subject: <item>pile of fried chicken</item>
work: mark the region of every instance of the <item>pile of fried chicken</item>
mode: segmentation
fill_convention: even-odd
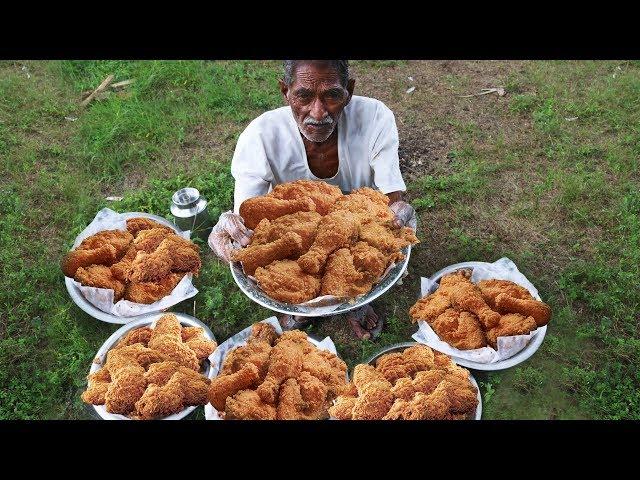
[[[461,351],[489,346],[497,350],[497,338],[503,336],[524,335],[548,323],[551,317],[551,310],[548,305],[533,298],[527,289],[511,281],[494,279],[483,280],[475,284],[470,281],[471,271],[464,269],[442,276],[437,291],[417,301],[409,311],[412,321],[425,320],[442,340]]]
[[[328,408],[335,397],[343,392],[347,384],[346,377],[347,365],[333,353],[319,349],[308,341],[306,333],[298,330],[286,331],[280,337],[269,323],[254,323],[246,345],[238,347],[228,353],[218,376],[211,381],[208,398],[210,403],[225,419],[248,420],[305,420],[324,419],[328,417]]]
[[[300,180],[293,182],[277,185],[269,194],[249,199],[241,204],[239,212],[247,227],[254,230],[250,245],[233,253],[233,261],[241,261],[245,273],[254,277],[264,292],[275,300],[295,304],[303,303],[320,295],[331,295],[342,298],[352,298],[370,291],[389,265],[405,258],[400,249],[419,242],[412,228],[395,228],[392,223],[394,215],[389,206],[389,197],[366,186],[344,196],[338,188],[321,181]]]
[[[82,401],[95,405],[104,405],[108,413],[127,415],[133,419],[150,419],[167,416],[179,412],[188,406],[206,404],[210,380],[200,372],[202,363],[216,348],[216,343],[208,339],[200,327],[182,327],[176,315],[168,314],[159,318],[154,328],[144,327],[131,330],[107,354],[106,361],[101,369],[88,376],[88,388],[82,394]]]
[[[388,353],[378,358],[374,366],[367,364],[360,364],[355,367],[352,381],[349,385],[349,391],[337,397],[329,412],[332,418],[343,420],[442,420],[473,419],[478,405],[477,388],[471,383],[468,370],[457,366],[449,357],[424,345],[417,345],[405,349],[401,352]]]
[[[61,266],[65,275],[86,286],[110,289],[114,290],[114,303],[122,299],[143,304],[152,304],[170,293],[188,272],[198,275],[201,265],[198,246],[176,234],[173,229],[147,218],[137,217],[126,220],[127,230],[104,230],[84,239],[79,246],[64,257]]]

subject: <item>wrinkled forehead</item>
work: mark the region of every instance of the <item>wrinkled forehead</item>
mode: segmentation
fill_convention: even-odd
[[[320,62],[302,62],[296,65],[293,74],[293,81],[291,87],[293,89],[303,88],[313,90],[335,88],[339,88],[343,87],[341,83],[339,73],[330,63]]]

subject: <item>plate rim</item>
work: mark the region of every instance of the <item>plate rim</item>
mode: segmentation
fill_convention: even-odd
[[[240,290],[251,300],[265,308],[271,311],[305,317],[325,317],[342,314],[354,309],[367,305],[385,293],[393,287],[408,268],[412,245],[408,245],[403,262],[395,277],[391,281],[389,285],[367,299],[365,303],[355,302],[351,305],[344,307],[338,307],[337,309],[325,314],[319,314],[311,312],[301,312],[289,310],[280,305],[289,305],[285,303],[273,300],[278,305],[270,305],[256,297],[243,286],[237,277],[238,273],[235,267],[240,262],[230,262],[229,265],[233,278]],[[345,301],[342,305],[345,305]]]
[[[161,312],[149,312],[141,315],[129,317],[120,317],[110,314],[99,309],[89,302],[75,286],[73,283],[73,279],[65,275],[65,285],[70,297],[77,306],[87,314],[93,318],[107,323],[125,325],[146,315],[150,315]],[[126,212],[120,213],[125,219],[139,217],[149,218],[165,225],[171,228],[179,234],[185,233],[178,226],[166,219],[157,215],[141,212]]]
[[[154,312],[137,317],[136,320],[123,325],[110,335],[97,351],[93,358],[89,372],[90,375],[103,367],[103,363],[98,364],[93,361],[97,358],[106,359],[107,354],[113,347],[118,340],[123,337],[125,333],[143,325],[152,323],[168,312]],[[185,323],[191,326],[196,326],[201,327],[210,339],[217,343],[215,336],[208,326],[198,319],[190,315],[178,312],[170,312],[179,319],[181,324]],[[180,412],[164,417],[156,420],[179,420],[184,418],[194,411],[199,405],[194,406],[190,406]],[[97,405],[89,405],[101,420],[133,420],[123,415],[107,413],[109,415],[116,415],[122,418],[108,418],[99,410]],[[209,364],[204,375],[208,377],[211,368]]]
[[[451,359],[455,359],[456,363],[467,368],[480,371],[497,371],[511,368],[529,359],[540,347],[546,335],[547,325],[542,326],[544,327],[539,327],[537,333],[534,338],[528,345],[515,355],[504,360],[493,363],[482,363],[476,362],[451,355]],[[445,273],[463,268],[478,266],[492,265],[496,262],[468,261],[450,265],[439,270],[427,278],[437,280],[442,277]],[[541,301],[541,298],[538,293],[537,299]]]
[[[412,346],[421,345],[434,349],[431,347],[415,341],[410,341],[406,342],[402,342],[385,346],[369,357],[365,362],[370,365],[375,360],[382,355],[400,349],[400,348],[405,349]],[[482,420],[482,398],[479,386],[475,378],[471,372],[469,372],[471,383],[475,386],[477,391],[478,404],[476,411],[474,420]],[[454,364],[460,365],[451,355],[446,355],[450,357]],[[353,377],[353,372],[351,376]]]

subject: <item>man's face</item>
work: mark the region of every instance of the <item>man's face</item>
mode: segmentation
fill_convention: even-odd
[[[329,64],[318,62],[311,63],[299,63],[295,69],[293,83],[289,86],[280,80],[280,87],[285,99],[290,106],[302,135],[310,141],[320,143],[328,139],[334,131],[341,113],[350,100],[353,91],[354,81],[349,79],[347,87],[342,86],[338,73]]]

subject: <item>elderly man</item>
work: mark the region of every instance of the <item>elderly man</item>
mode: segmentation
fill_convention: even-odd
[[[246,228],[238,214],[241,203],[246,199],[265,194],[275,185],[300,179],[321,180],[337,186],[345,193],[364,186],[376,188],[390,197],[390,208],[396,213],[396,221],[400,224],[411,222],[415,227],[415,214],[412,208],[402,200],[402,194],[406,189],[399,167],[398,146],[398,134],[393,113],[381,102],[375,99],[353,95],[355,80],[349,77],[348,61],[289,60],[284,62],[284,77],[279,83],[286,106],[265,113],[253,120],[239,137],[232,162],[231,171],[235,179],[234,212],[223,213],[209,238],[209,245],[222,260],[229,261],[234,241],[243,246],[248,244],[252,232]],[[359,338],[369,338],[379,333],[384,323],[369,305],[349,314],[348,319]],[[310,321],[299,317],[284,316],[280,320],[284,328],[300,328]]]

